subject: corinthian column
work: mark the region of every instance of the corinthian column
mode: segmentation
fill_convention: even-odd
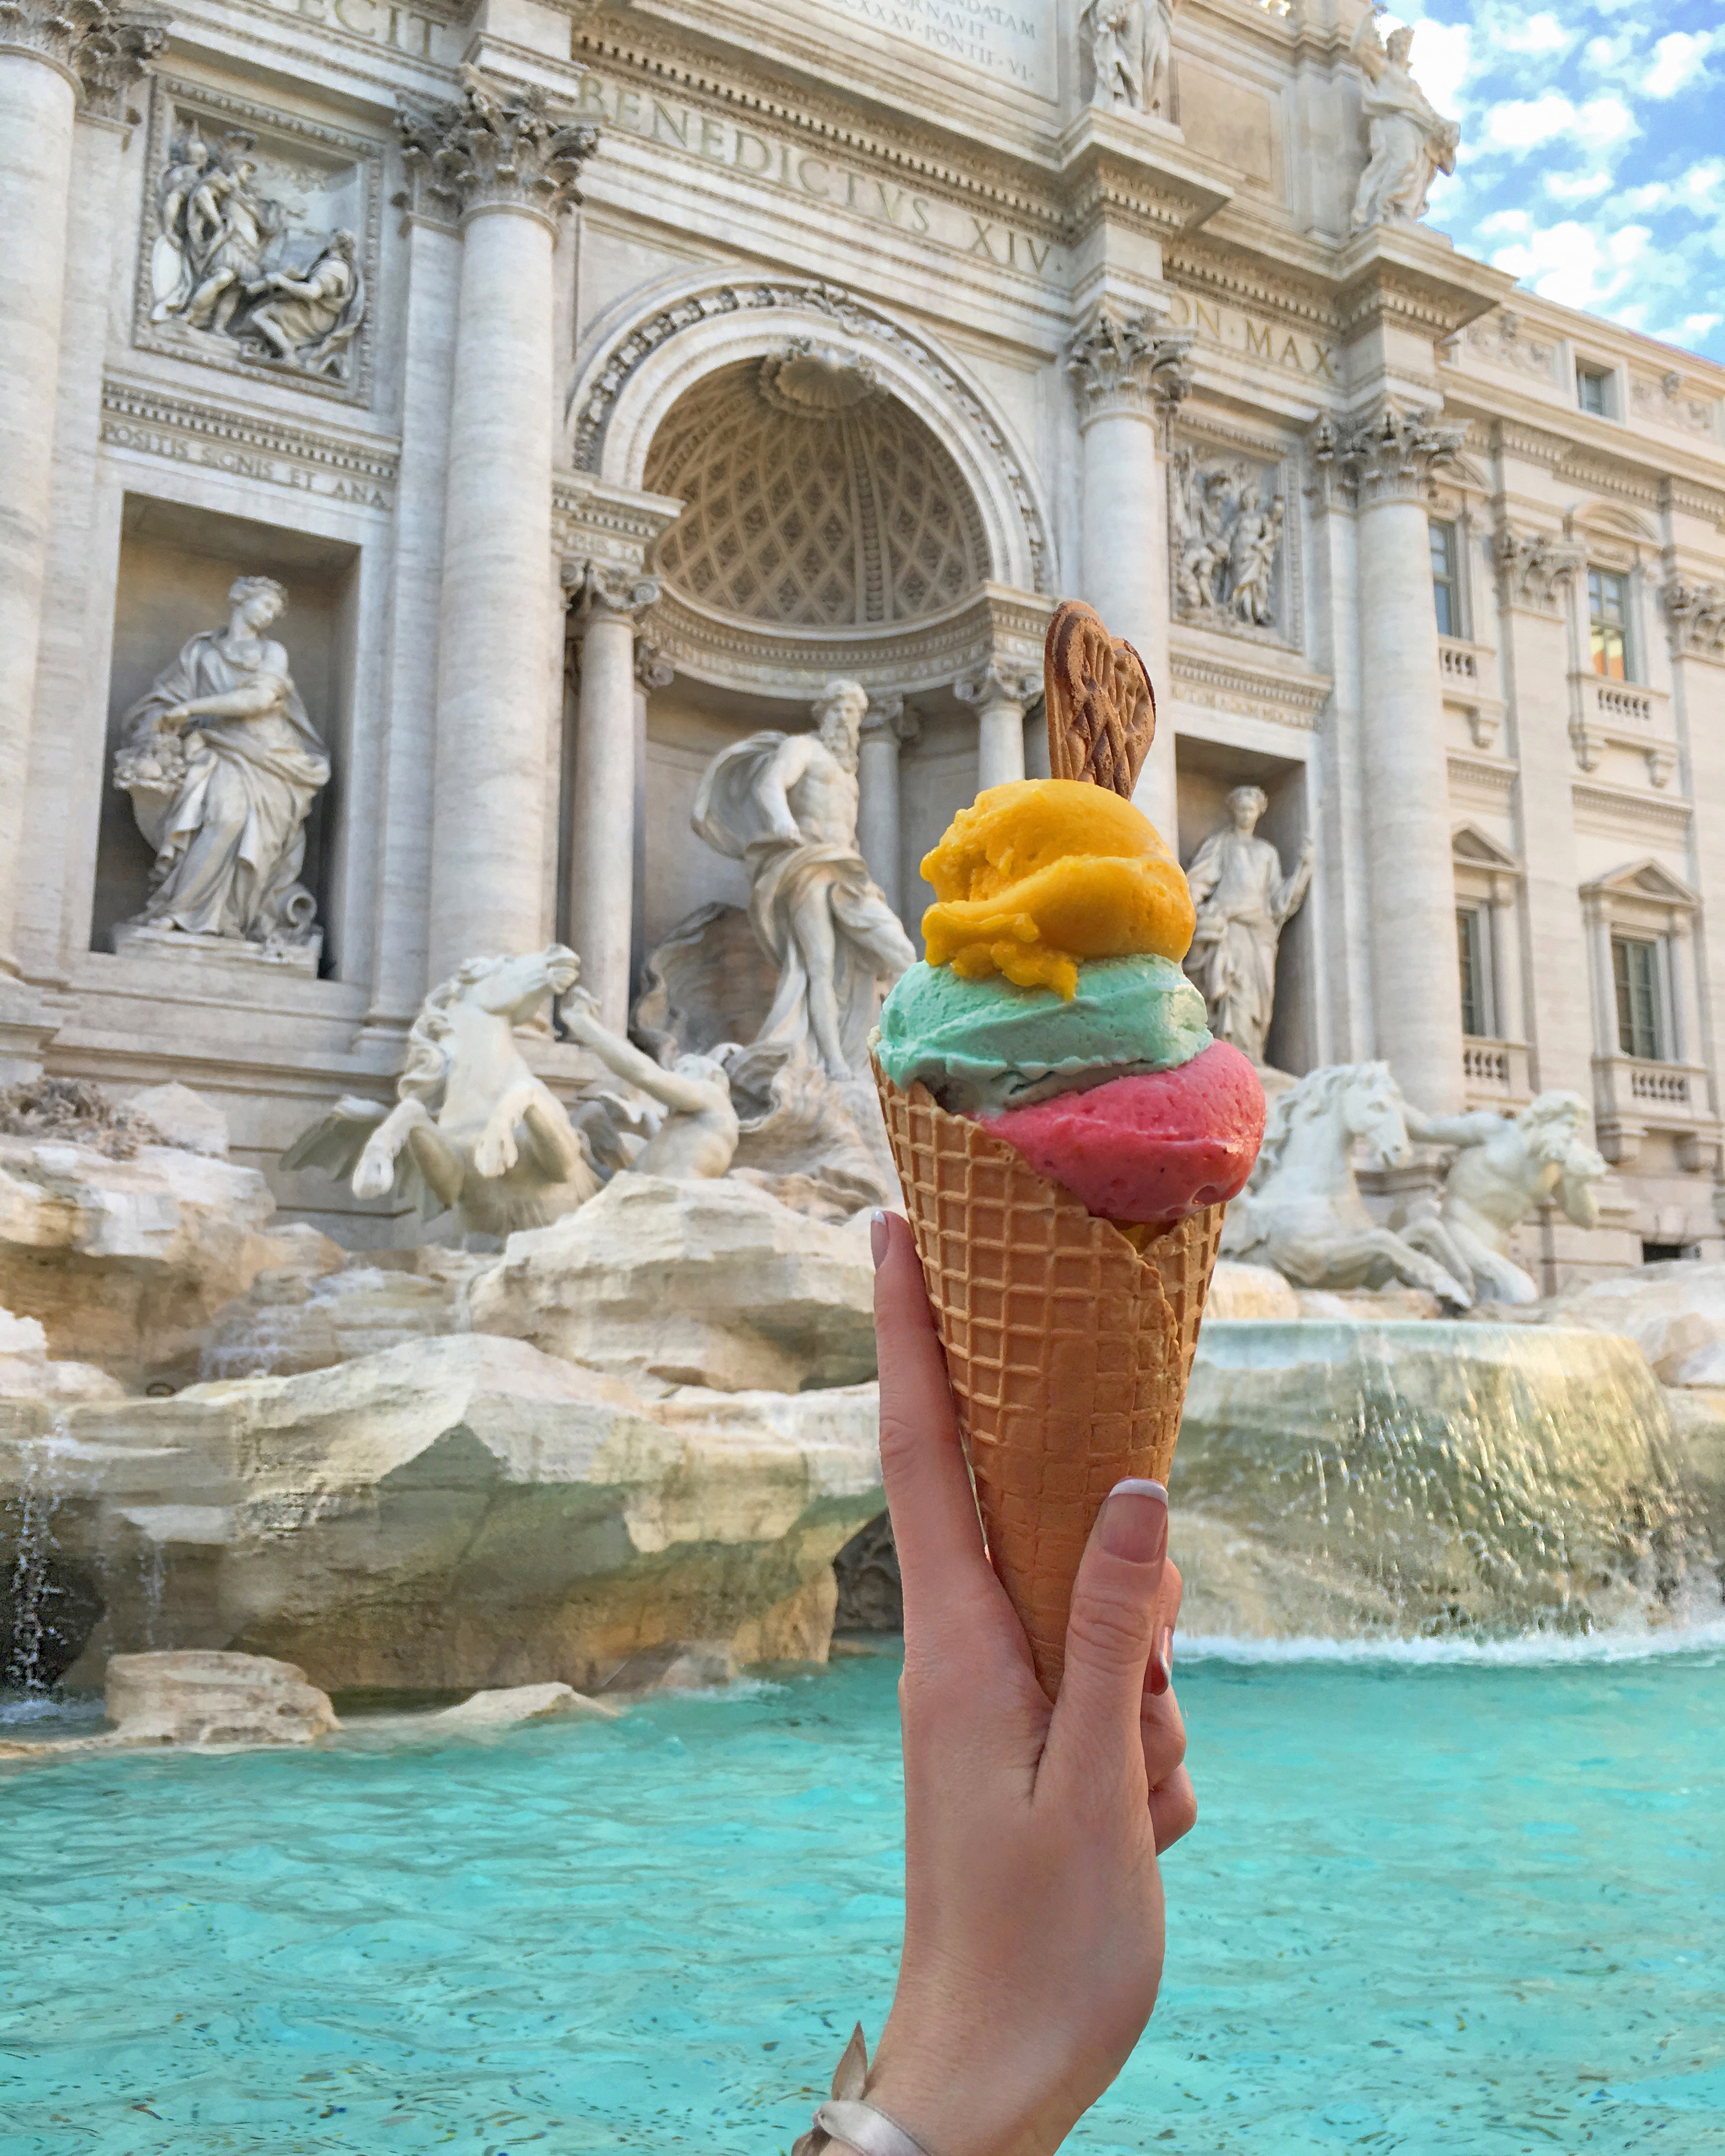
[[[858,845],[872,877],[896,912],[901,914],[901,821],[899,764],[901,745],[916,738],[921,725],[914,713],[906,713],[903,696],[896,693],[871,693],[862,723],[859,749]]]
[[[954,684],[957,699],[977,707],[978,714],[978,791],[1024,778],[1024,718],[1025,704],[1040,685],[1040,675],[998,656],[975,675]]]
[[[48,553],[54,439],[64,305],[75,115],[87,85],[97,90],[162,44],[163,33],[157,24],[127,21],[100,0],[5,0],[0,6],[0,981],[17,974],[16,932],[18,883]]]
[[[655,578],[611,569],[590,561],[565,566],[565,581],[572,587],[571,628],[582,644],[569,850],[571,938],[582,962],[582,984],[597,998],[603,1023],[614,1031],[627,1030],[635,865],[636,708],[635,636],[642,618],[660,594]]]
[[[553,437],[554,324],[552,259],[561,216],[576,203],[578,168],[598,145],[595,129],[564,124],[549,111],[543,91],[495,82],[464,67],[461,99],[426,119],[400,118],[407,157],[418,187],[459,215],[463,247],[449,418],[436,714],[430,889],[429,968],[434,980],[480,952],[529,951],[546,940],[542,875],[549,736],[552,731],[553,583],[551,485]]]
[[[1436,617],[1432,598],[1426,485],[1431,469],[1452,461],[1467,430],[1439,424],[1435,412],[1405,413],[1386,403],[1370,416],[1317,441],[1317,459],[1336,465],[1358,500],[1359,676],[1373,1002],[1377,1047],[1411,1101],[1430,1113],[1445,1113],[1462,1106],[1461,1028],[1455,896]]]
[[[1177,825],[1173,730],[1170,716],[1169,588],[1166,462],[1168,417],[1192,385],[1185,362],[1194,333],[1168,331],[1151,311],[1122,313],[1105,303],[1084,325],[1068,347],[1067,367],[1076,393],[1082,454],[1081,595],[1098,610],[1111,632],[1132,642],[1149,671],[1160,709],[1157,734],[1134,798],[1171,844]]]

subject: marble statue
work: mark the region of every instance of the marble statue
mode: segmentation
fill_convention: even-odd
[[[1321,1291],[1377,1286],[1393,1280],[1428,1291],[1458,1310],[1471,1307],[1472,1287],[1433,1256],[1371,1219],[1360,1196],[1352,1158],[1355,1142],[1364,1140],[1386,1167],[1402,1165],[1410,1152],[1407,1107],[1385,1062],[1322,1067],[1307,1074],[1272,1104],[1262,1147],[1245,1190],[1230,1204],[1224,1224],[1221,1250],[1228,1257],[1273,1267],[1298,1287]]]
[[[284,1168],[326,1168],[362,1199],[416,1197],[424,1218],[453,1209],[468,1233],[496,1238],[545,1224],[577,1209],[596,1194],[601,1183],[564,1106],[528,1067],[514,1035],[552,998],[572,989],[580,970],[573,952],[555,944],[530,955],[471,958],[426,998],[408,1038],[408,1063],[398,1081],[395,1107],[349,1096],[283,1153]]]
[[[1173,27],[1176,0],[1089,0],[1081,18],[1081,35],[1090,53],[1094,76],[1092,103],[1169,117]]]
[[[1274,578],[1283,538],[1286,506],[1268,476],[1256,477],[1245,465],[1200,465],[1191,447],[1181,447],[1173,459],[1173,503],[1177,529],[1173,555],[1175,598],[1179,612],[1213,627],[1265,628],[1275,626]]]
[[[1185,969],[1204,996],[1210,1029],[1218,1039],[1226,1039],[1261,1067],[1273,1009],[1276,956],[1281,932],[1304,901],[1312,872],[1314,843],[1307,838],[1294,868],[1285,875],[1276,848],[1254,834],[1268,802],[1260,788],[1238,786],[1228,796],[1229,824],[1204,839],[1187,870],[1198,919]]]
[[[1376,6],[1362,17],[1352,48],[1366,78],[1361,108],[1368,124],[1369,160],[1358,184],[1352,213],[1351,230],[1357,234],[1379,223],[1415,221],[1425,213],[1430,187],[1436,174],[1454,172],[1460,126],[1437,113],[1412,77],[1409,61],[1414,29],[1405,25],[1394,29],[1386,44],[1378,31]]]
[[[341,228],[331,236],[320,254],[303,272],[275,271],[249,284],[247,293],[257,300],[242,326],[246,337],[259,341],[270,356],[311,372],[338,375],[345,367],[347,349],[363,321],[366,291],[357,259],[357,242],[353,233]]]
[[[1588,1117],[1587,1104],[1574,1092],[1546,1091],[1514,1116],[1486,1111],[1433,1118],[1409,1106],[1404,1116],[1411,1137],[1457,1148],[1439,1198],[1429,1200],[1404,1229],[1404,1239],[1425,1250],[1457,1276],[1471,1278],[1476,1296],[1482,1301],[1522,1304],[1539,1299],[1537,1284],[1507,1254],[1513,1231],[1538,1208],[1554,1203],[1578,1228],[1593,1229],[1599,1219],[1595,1184],[1607,1172],[1604,1159],[1582,1139]]]
[[[724,1061],[717,1055],[682,1055],[668,1069],[602,1024],[593,998],[577,987],[565,996],[559,1009],[567,1036],[597,1055],[616,1076],[649,1096],[664,1112],[638,1152],[632,1148],[629,1165],[638,1173],[675,1179],[717,1178],[727,1173],[737,1152],[740,1126]]]
[[[915,960],[906,932],[862,860],[857,841],[859,742],[868,696],[858,682],[835,679],[814,704],[815,733],[758,732],[720,752],[702,778],[691,817],[695,832],[722,855],[742,860],[750,880],[749,918],[757,941],[779,973],[773,1003],[749,1051],[756,1062],[768,1050],[783,1063],[810,1060],[834,1081],[866,1075],[866,1041],[885,992]]]
[[[262,279],[264,249],[279,228],[280,211],[253,189],[257,167],[243,151],[252,145],[249,136],[232,136],[228,142],[244,146],[225,152],[213,170],[207,170],[192,190],[187,207],[187,249],[193,270],[193,287],[182,311],[187,327],[218,333],[226,333],[252,285]]]
[[[283,587],[269,578],[244,577],[230,587],[226,627],[195,635],[122,721],[114,782],[130,795],[138,828],[154,854],[151,894],[139,921],[151,927],[244,941],[275,951],[315,942],[315,899],[298,880],[304,857],[305,819],[331,773],[331,763],[293,683],[285,649],[265,634],[286,603]]]

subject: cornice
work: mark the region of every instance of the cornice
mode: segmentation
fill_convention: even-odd
[[[367,499],[369,490],[393,486],[398,474],[399,444],[393,440],[336,434],[276,418],[243,406],[219,405],[110,373],[102,384],[103,439],[114,445],[151,449],[151,445],[126,437],[151,429],[212,454],[187,454],[157,447],[153,453],[176,454],[177,459],[234,470],[234,457],[252,452],[360,485],[354,498]],[[244,476],[270,475],[242,470]]]
[[[1692,819],[1691,803],[1680,797],[1661,798],[1592,780],[1575,779],[1571,782],[1572,801],[1577,824],[1600,835],[1640,831],[1667,843],[1681,842],[1686,838]]]
[[[1330,677],[1303,674],[1295,675],[1219,658],[1183,642],[1177,629],[1170,647],[1170,666],[1176,699],[1201,707],[1242,712],[1307,731],[1313,731],[1332,695],[1333,684]]]
[[[1163,274],[1169,282],[1188,290],[1213,294],[1219,299],[1333,337],[1337,334],[1338,322],[1334,291],[1317,280],[1299,283],[1274,275],[1243,250],[1230,247],[1209,233],[1186,235],[1164,249]]]
[[[1471,788],[1476,793],[1507,798],[1514,793],[1519,774],[1518,767],[1512,760],[1450,748],[1447,752],[1447,771],[1450,783],[1463,789]]]

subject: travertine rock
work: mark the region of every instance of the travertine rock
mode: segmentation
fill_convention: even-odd
[[[875,1388],[864,1385],[803,1394],[684,1392],[656,1400],[515,1340],[470,1335],[424,1340],[307,1375],[196,1385],[174,1396],[64,1409],[53,1430],[38,1404],[0,1408],[0,1513],[9,1492],[52,1480],[57,1563],[85,1568],[98,1588],[65,1681],[74,1688],[96,1683],[107,1656],[154,1645],[286,1656],[326,1689],[450,1690],[561,1682],[591,1694],[640,1651],[717,1642],[739,1660],[824,1659],[833,1609],[832,1558],[859,1524],[880,1509]]]
[[[465,1701],[428,1717],[425,1727],[439,1730],[481,1729],[511,1726],[526,1721],[572,1716],[615,1718],[619,1709],[586,1697],[564,1683],[552,1682],[477,1691]]]
[[[790,1211],[757,1188],[731,1180],[692,1183],[621,1173],[588,1206],[547,1228],[512,1236],[502,1260],[475,1278],[468,1301],[474,1330],[527,1339],[545,1351],[629,1379],[649,1391],[692,1384],[725,1392],[788,1392],[861,1383],[875,1375],[871,1270],[865,1221],[840,1229]]]
[[[0,1304],[42,1323],[50,1354],[92,1361],[128,1385],[183,1382],[195,1372],[199,1333],[218,1307],[244,1291],[264,1267],[293,1263],[323,1270],[342,1260],[337,1246],[307,1231],[274,1235],[268,1230],[275,1201],[261,1173],[179,1149],[146,1146],[132,1158],[114,1159],[82,1145],[43,1139],[0,1137]]]
[[[1301,1316],[1300,1297],[1280,1273],[1270,1267],[1222,1260],[1215,1266],[1204,1308],[1206,1321],[1250,1319],[1291,1322]]]
[[[1643,1266],[1635,1271],[1584,1286],[1541,1305],[1537,1322],[1623,1335],[1640,1343],[1660,1381],[1667,1385],[1725,1385],[1725,1265],[1675,1261]]]
[[[456,1262],[428,1274],[354,1261],[336,1273],[311,1274],[298,1265],[268,1268],[255,1277],[247,1293],[219,1312],[208,1331],[198,1373],[204,1380],[290,1375],[330,1367],[400,1345],[408,1340],[450,1333],[458,1329],[457,1301],[462,1276],[478,1268],[479,1260],[444,1252]]]
[[[308,1743],[340,1727],[326,1695],[306,1681],[304,1671],[285,1661],[247,1653],[182,1650],[116,1655],[107,1662],[106,1713],[121,1743],[198,1744]]]
[[[214,1104],[182,1084],[173,1082],[146,1089],[132,1096],[126,1106],[134,1114],[142,1116],[168,1146],[218,1159],[227,1159],[230,1148],[230,1134],[226,1116]]]
[[[49,1358],[45,1332],[39,1322],[0,1309],[0,1398],[31,1398],[56,1402],[124,1397],[125,1387],[94,1365],[69,1360],[54,1361]]]

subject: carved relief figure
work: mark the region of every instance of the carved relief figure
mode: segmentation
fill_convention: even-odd
[[[244,324],[247,332],[261,341],[278,358],[293,362],[310,372],[329,373],[341,367],[343,352],[363,320],[364,290],[357,264],[356,235],[344,229],[335,232],[321,253],[303,273],[275,272],[247,285],[248,295],[259,299]]]
[[[264,634],[286,603],[282,586],[268,578],[242,578],[228,591],[229,618],[224,629],[196,634],[124,719],[114,779],[130,795],[139,829],[155,855],[150,899],[140,920],[146,924],[280,947],[312,941],[316,901],[297,880],[304,857],[305,819],[331,768],[293,682],[284,647]]]
[[[1081,35],[1091,55],[1094,77],[1092,103],[1167,116],[1170,98],[1172,38],[1175,0],[1090,0],[1081,18]]]
[[[1404,1112],[1409,1135],[1420,1140],[1459,1148],[1446,1173],[1441,1195],[1404,1229],[1404,1239],[1426,1250],[1459,1277],[1470,1278],[1481,1300],[1523,1304],[1538,1300],[1539,1291],[1532,1279],[1507,1255],[1513,1232],[1538,1208],[1553,1202],[1578,1228],[1592,1229],[1599,1221],[1594,1184],[1607,1173],[1605,1160],[1583,1140],[1589,1110],[1579,1095],[1551,1090],[1541,1094],[1513,1118],[1490,1110],[1446,1117],[1430,1117],[1410,1105]]]
[[[287,227],[285,210],[259,191],[253,135],[231,131],[213,151],[194,121],[172,149],[157,189],[157,238],[151,259],[153,323],[178,321],[184,328],[236,344],[256,357],[340,380],[347,377],[352,343],[365,319],[367,298],[354,234],[341,229],[314,242],[316,252],[304,269],[265,266]]]
[[[1312,873],[1313,842],[1306,839],[1294,869],[1284,877],[1276,848],[1254,834],[1268,803],[1263,791],[1250,785],[1235,788],[1227,798],[1230,823],[1204,841],[1187,871],[1198,920],[1184,968],[1204,996],[1211,1032],[1235,1045],[1261,1066],[1273,1009],[1276,962],[1281,930],[1302,904]]]
[[[757,733],[721,752],[704,775],[693,809],[693,829],[716,850],[743,862],[751,882],[749,917],[760,946],[780,970],[777,993],[753,1048],[778,1050],[787,1060],[806,1055],[836,1080],[847,1080],[866,1071],[866,1039],[885,991],[915,960],[904,929],[862,860],[857,842],[859,740],[868,696],[856,681],[833,680],[814,708],[819,730],[814,734]]]
[[[1438,114],[1411,75],[1409,59],[1414,32],[1404,25],[1393,32],[1386,45],[1377,29],[1376,7],[1362,18],[1353,42],[1353,53],[1365,75],[1361,108],[1368,124],[1369,160],[1358,187],[1350,225],[1355,234],[1381,223],[1414,221],[1425,213],[1429,187],[1438,172],[1454,172],[1460,126]]]
[[[1275,578],[1283,538],[1286,506],[1268,475],[1256,476],[1245,465],[1201,466],[1189,446],[1177,449],[1173,462],[1173,508],[1177,527],[1173,551],[1175,597],[1180,612],[1204,619],[1207,626],[1264,628],[1276,625]]]

